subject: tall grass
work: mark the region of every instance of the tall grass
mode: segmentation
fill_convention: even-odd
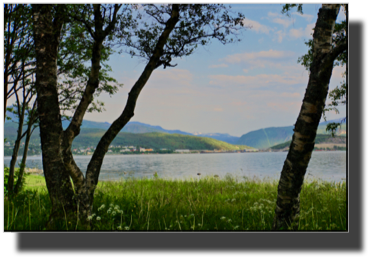
[[[270,179],[263,180],[246,178],[245,182],[238,183],[234,177],[229,175],[222,179],[211,177],[206,177],[198,179],[191,178],[184,180],[171,180],[158,178],[146,179],[133,178],[118,182],[100,182],[95,194],[93,213],[91,217],[92,230],[167,231],[260,231],[271,230],[274,214],[278,182]],[[346,230],[346,183],[336,184],[315,181],[305,183],[301,193],[301,205],[299,230]],[[5,230],[43,230],[50,212],[50,203],[48,194],[45,187],[40,183],[27,182],[25,190],[12,202],[5,200]],[[62,226],[62,230],[68,230],[83,229],[76,223],[66,222]]]

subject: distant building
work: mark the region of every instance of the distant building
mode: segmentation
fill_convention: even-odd
[[[159,150],[168,150],[166,148],[162,148]]]
[[[176,149],[175,152],[180,153],[190,153],[190,150],[188,149]]]
[[[145,148],[141,148],[140,146],[140,152],[145,152],[147,150]]]
[[[119,151],[122,152],[130,152],[130,150],[126,148],[122,150]]]
[[[255,152],[258,150],[256,149],[244,149],[245,152]]]
[[[147,149],[144,150],[147,152],[153,152],[153,149],[151,148]]]

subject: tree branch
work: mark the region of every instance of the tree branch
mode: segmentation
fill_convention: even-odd
[[[328,64],[332,62],[342,53],[347,50],[348,50],[348,45],[346,39],[344,42],[340,43],[329,52],[325,55],[321,61],[321,64]]]
[[[138,97],[142,89],[145,85],[160,59],[162,55],[164,47],[171,32],[179,20],[179,4],[172,4],[172,11],[170,19],[166,23],[165,28],[161,34],[155,47],[153,54],[141,75],[131,90],[128,97],[127,103],[121,115],[114,121],[98,143],[87,169],[86,176],[86,180],[90,181],[92,186],[94,189],[98,181],[98,177],[103,160],[110,144],[123,127],[125,126],[134,115],[134,111]]]

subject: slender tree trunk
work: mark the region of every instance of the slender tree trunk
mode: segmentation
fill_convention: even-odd
[[[6,72],[4,72],[4,123],[6,119],[6,113],[8,94],[8,73]]]
[[[13,197],[15,193],[14,192],[14,182],[15,166],[17,162],[18,154],[22,138],[23,126],[25,111],[25,107],[23,104],[21,111],[18,112],[19,117],[17,134],[14,146],[11,160],[10,165],[8,181],[8,189],[9,197]]]
[[[318,126],[325,106],[325,101],[328,94],[328,87],[332,72],[334,60],[340,53],[347,49],[347,44],[342,44],[332,49],[332,36],[336,20],[340,5],[323,4],[319,12],[313,36],[314,49],[313,54],[313,60],[310,69],[310,73],[309,80],[300,113],[295,124],[294,132],[288,154],[282,170],[278,188],[277,206],[275,212],[275,217],[273,225],[273,230],[298,229],[300,206],[300,194],[305,174],[314,148],[314,144]]]
[[[61,28],[63,23],[62,16],[62,5],[56,5],[56,14],[54,20],[52,14],[52,5],[39,5],[37,4],[33,6],[34,25],[33,26],[36,57],[36,83],[38,112],[40,131],[44,173],[49,194],[52,205],[52,209],[49,221],[47,227],[52,229],[56,219],[60,219],[68,212],[75,212],[75,205],[74,194],[69,175],[65,168],[62,158],[61,143],[63,134],[57,88],[57,59]]]
[[[133,117],[136,104],[139,95],[152,73],[156,67],[159,60],[162,55],[163,49],[170,34],[179,20],[179,5],[173,4],[171,17],[167,22],[165,29],[161,34],[156,45],[153,55],[139,78],[131,90],[128,97],[127,103],[121,115],[112,123],[110,127],[102,137],[97,146],[88,166],[84,183],[79,184],[77,190],[79,205],[80,203],[81,212],[85,213],[87,216],[91,215],[94,198],[94,193],[98,182],[100,170],[104,157],[111,143],[120,131],[129,121]]]
[[[27,158],[30,139],[33,131],[32,130],[33,124],[35,117],[34,118],[34,113],[36,106],[36,102],[35,102],[32,109],[29,113],[29,118],[25,141],[24,148],[23,156],[21,162],[17,182],[14,187],[14,195],[17,195],[23,187],[23,178],[25,170],[25,166]]]
[[[6,111],[8,95],[8,70],[10,63],[11,52],[12,46],[10,43],[10,22],[8,21],[10,17],[10,9],[12,9],[8,7],[8,4],[5,4],[4,7],[5,14],[4,15],[4,23],[7,24],[8,31],[7,44],[8,47],[5,55],[4,80],[4,122],[6,118]]]

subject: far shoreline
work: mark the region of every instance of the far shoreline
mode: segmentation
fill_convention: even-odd
[[[114,153],[107,154],[104,156],[119,156],[138,155],[174,155],[172,154],[177,155],[185,154],[183,155],[204,154],[226,154],[237,153],[235,154],[244,153],[273,153],[284,152],[288,152],[288,150],[260,150],[258,151],[239,151],[233,152],[235,151],[214,152],[191,152],[175,153],[177,152],[169,153],[124,153],[126,154]],[[345,152],[348,150],[336,149],[330,149],[328,150],[316,148],[312,151],[315,152],[337,152],[337,151]],[[91,156],[94,154],[73,154],[73,156]],[[41,157],[42,159],[42,155],[29,155],[28,158],[33,157],[37,158]],[[3,156],[4,159],[11,159],[12,156]],[[22,155],[18,155],[18,157],[22,157]]]

